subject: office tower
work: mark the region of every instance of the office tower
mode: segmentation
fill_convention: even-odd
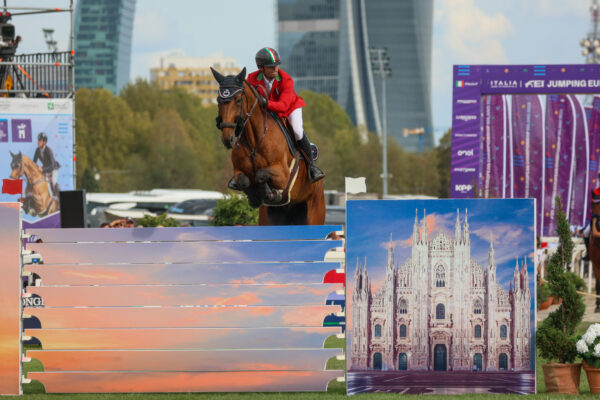
[[[105,88],[116,94],[129,80],[130,65],[133,25],[135,8],[135,0],[79,0],[77,3],[75,21],[75,85],[77,89],[82,87],[95,88]]]
[[[298,90],[306,89],[328,94],[342,106],[358,126],[365,126],[371,131],[382,134],[384,124],[382,118],[383,98],[382,78],[373,69],[370,48],[386,49],[391,74],[386,81],[387,133],[407,150],[429,149],[434,146],[431,110],[431,60],[433,0],[278,0],[278,49],[283,61],[282,67],[294,77]],[[403,136],[404,131],[425,131],[420,135]]]

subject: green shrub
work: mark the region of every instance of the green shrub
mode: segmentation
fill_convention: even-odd
[[[172,218],[167,217],[166,213],[164,213],[156,216],[152,216],[147,214],[142,218],[137,221],[138,226],[149,227],[156,227],[160,226],[165,227],[176,227],[180,225],[180,222]]]
[[[228,193],[224,198],[217,201],[217,205],[214,211],[213,216],[212,225],[217,226],[253,225],[258,225],[258,210],[251,207],[248,202],[246,196],[239,195]]]
[[[549,361],[556,360],[560,363],[572,363],[577,356],[575,329],[582,319],[585,310],[585,306],[581,297],[576,291],[576,284],[573,278],[566,273],[566,266],[570,262],[574,245],[571,238],[569,223],[563,210],[561,199],[557,195],[556,199],[557,205],[555,219],[557,223],[557,233],[560,242],[559,246],[548,262],[547,269],[550,292],[562,299],[561,305],[544,320],[538,327],[536,334],[536,342],[541,356]]]
[[[537,301],[538,305],[546,301],[549,297],[551,293],[550,292],[550,288],[548,284],[544,282],[542,285],[537,286]]]

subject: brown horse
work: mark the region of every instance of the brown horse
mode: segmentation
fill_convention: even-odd
[[[24,175],[26,175],[27,183],[23,205],[25,212],[32,215],[45,216],[59,210],[59,202],[54,198],[50,194],[45,177],[40,166],[35,163],[29,158],[20,152],[16,155],[10,152],[12,158],[10,179],[17,179]]]
[[[589,258],[593,266],[593,271],[596,281],[596,295],[600,296],[600,202],[596,203],[592,202],[592,212],[591,229],[589,249],[588,250]],[[596,302],[595,312],[600,314],[600,297],[597,297]]]
[[[245,67],[239,75],[224,76],[212,69],[213,74],[220,86],[218,100],[219,115],[216,122],[222,133],[222,142],[228,148],[232,149],[232,160],[234,176],[229,183],[230,188],[243,191],[247,195],[250,206],[259,207],[259,225],[323,225],[325,217],[325,202],[322,180],[312,184],[308,178],[305,163],[299,160],[299,153],[295,148],[293,154],[288,147],[284,134],[277,123],[267,111],[264,98],[245,80],[246,72]]]

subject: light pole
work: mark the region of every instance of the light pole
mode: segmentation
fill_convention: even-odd
[[[599,28],[600,18],[600,8],[597,0],[593,0],[590,9],[592,23],[591,30],[585,38],[580,39],[580,44],[582,48],[581,54],[586,57],[586,62],[595,64],[600,63],[600,32]]]
[[[387,170],[387,111],[386,88],[386,78],[391,75],[391,69],[389,63],[389,58],[387,54],[387,48],[377,48],[371,47],[369,50],[372,69],[374,74],[381,76],[382,86],[382,132],[379,132],[382,142],[382,196],[385,197],[388,193],[388,180],[389,176]]]

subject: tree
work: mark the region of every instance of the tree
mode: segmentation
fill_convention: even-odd
[[[100,186],[94,176],[90,168],[86,168],[83,173],[80,181],[79,188],[86,190],[86,192],[100,192]]]
[[[451,160],[451,146],[452,132],[450,128],[440,140],[439,146],[435,150],[438,161],[437,168],[439,180],[439,187],[438,196],[441,198],[448,198],[450,194],[450,182]]]
[[[577,355],[576,346],[575,329],[582,319],[585,310],[585,306],[581,297],[576,291],[576,283],[566,273],[567,264],[571,262],[572,252],[574,245],[572,241],[569,223],[563,210],[561,199],[556,196],[557,208],[555,217],[557,222],[557,233],[560,242],[559,246],[548,262],[547,267],[549,287],[551,292],[563,300],[559,308],[550,314],[538,327],[536,335],[537,345],[543,358],[550,360],[556,359],[560,363],[572,363]]]

